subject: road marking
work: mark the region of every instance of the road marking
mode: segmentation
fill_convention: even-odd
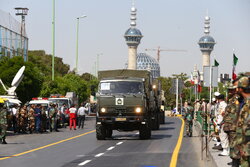
[[[20,153],[16,154],[6,157],[0,158],[0,160],[3,160],[8,159],[14,157],[16,157],[26,154],[36,151],[46,148],[62,143],[76,138],[92,133],[96,131],[97,130],[93,130],[88,132],[69,138],[53,143],[40,147],[30,150]]]
[[[99,157],[103,155],[105,153],[100,153],[96,155],[95,156],[95,157]]]
[[[109,151],[115,148],[115,146],[113,146],[107,149]]]
[[[78,166],[82,166],[92,161],[93,160],[85,160],[85,161],[79,164],[78,165]]]
[[[124,142],[119,142],[115,145],[120,145]]]
[[[180,132],[178,140],[176,146],[172,155],[171,161],[170,163],[170,167],[176,167],[178,158],[178,154],[182,143],[184,128],[184,124],[185,124],[183,119],[181,118],[179,116],[179,119],[181,119],[182,123]]]

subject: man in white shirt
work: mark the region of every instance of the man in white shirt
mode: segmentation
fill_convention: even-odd
[[[218,109],[218,113],[216,123],[217,121],[217,126],[219,126],[219,136],[221,141],[221,145],[223,149],[223,151],[218,155],[221,156],[228,156],[229,154],[229,142],[227,133],[224,132],[223,127],[224,127],[223,118],[225,113],[225,109],[227,105],[227,104],[224,99],[224,95],[222,94],[218,96],[218,100],[219,104]]]
[[[81,106],[78,110],[78,114],[77,112],[78,118],[78,130],[81,126],[82,129],[84,127],[85,115],[85,111],[89,110],[87,109],[89,108],[85,107],[85,104],[81,104]]]

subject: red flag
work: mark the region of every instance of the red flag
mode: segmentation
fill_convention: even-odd
[[[234,80],[238,77],[237,76],[235,72],[235,67],[238,61],[238,59],[234,53],[233,54],[233,65],[232,76],[232,80]]]
[[[200,84],[198,84],[198,92],[200,93],[202,90],[202,88]]]
[[[235,72],[235,66],[233,66],[232,76],[232,80],[234,80],[238,77],[237,76]]]

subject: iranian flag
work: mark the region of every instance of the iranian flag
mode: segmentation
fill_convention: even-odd
[[[235,72],[235,68],[237,64],[238,60],[238,59],[235,55],[234,53],[233,55],[233,65],[232,76],[232,80],[234,80],[238,77],[237,76]]]

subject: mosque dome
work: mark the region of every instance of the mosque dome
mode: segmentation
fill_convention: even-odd
[[[153,78],[157,78],[160,77],[160,66],[158,62],[157,63],[156,59],[145,53],[138,53],[137,56],[137,70],[150,70],[152,72]]]

